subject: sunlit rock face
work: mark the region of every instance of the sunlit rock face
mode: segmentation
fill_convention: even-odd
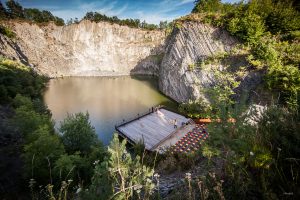
[[[168,96],[179,102],[186,102],[189,100],[195,100],[203,96],[203,89],[208,88],[214,84],[214,77],[209,66],[204,69],[199,69],[189,70],[189,67],[204,60],[209,56],[211,56],[228,51],[237,44],[237,41],[222,29],[195,22],[185,22],[178,28],[174,30],[167,44],[164,57],[160,69],[160,73],[159,85],[162,92]],[[221,69],[223,66],[217,66]]]
[[[198,22],[185,22],[178,27],[167,37],[164,31],[150,31],[103,22],[97,23],[83,20],[79,23],[66,26],[57,26],[51,23],[46,26],[41,26],[24,22],[7,22],[18,36],[12,40],[0,34],[0,54],[10,58],[19,60],[26,64],[30,65],[38,72],[52,77],[69,76],[106,76],[140,74],[158,76],[160,90],[166,95],[179,102],[186,102],[190,100],[196,100],[202,97],[209,101],[204,91],[214,86],[216,79],[212,69],[223,70],[224,66],[220,64],[212,64],[191,70],[190,66],[203,61],[208,57],[227,52],[237,45],[238,41],[223,29]],[[241,80],[239,91],[248,90],[260,84],[262,76],[258,73],[247,73]],[[239,66],[247,65],[236,58],[232,58],[232,64]]]
[[[0,45],[1,53],[10,57],[14,57],[25,61],[35,67],[38,71],[51,77],[66,76],[87,76],[110,75],[147,74],[158,74],[161,54],[163,53],[163,47],[165,36],[164,31],[148,31],[104,22],[96,23],[84,20],[78,24],[74,24],[66,26],[58,26],[51,24],[44,26],[40,26],[23,22],[15,22],[10,25],[17,34],[16,45]],[[3,44],[5,39],[1,38]],[[24,56],[20,57],[19,52]],[[11,48],[15,49],[15,52],[10,49]]]

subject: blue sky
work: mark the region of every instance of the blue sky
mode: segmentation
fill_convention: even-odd
[[[96,11],[109,16],[117,16],[120,18],[131,18],[145,20],[149,23],[159,23],[159,21],[171,21],[176,18],[189,14],[194,6],[194,0],[17,0],[23,7],[28,8],[36,8],[44,10],[49,10],[55,15],[64,19],[65,21],[71,18],[76,18],[80,19],[84,16],[86,12],[92,11]],[[223,0],[229,2],[237,0]]]

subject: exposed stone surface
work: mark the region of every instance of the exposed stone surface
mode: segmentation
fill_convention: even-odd
[[[64,76],[87,76],[110,75],[147,74],[158,74],[160,60],[156,57],[162,54],[165,35],[163,31],[148,31],[104,22],[96,23],[84,20],[78,24],[74,24],[67,26],[58,26],[51,24],[44,26],[40,26],[23,22],[14,22],[9,24],[17,35],[16,43],[17,47],[12,45],[1,35],[0,49],[1,53],[8,57],[19,59],[24,59],[42,73],[51,77]],[[24,56],[21,58],[18,54],[20,51]]]
[[[12,59],[16,59],[35,68],[35,70],[50,77],[71,76],[104,76],[138,74],[159,75],[159,88],[165,94],[178,102],[185,102],[205,96],[203,90],[209,88],[215,84],[215,78],[212,69],[223,70],[222,64],[216,65],[208,65],[203,68],[190,69],[191,66],[212,56],[230,51],[238,42],[223,29],[196,22],[185,22],[179,27],[174,29],[173,33],[166,39],[164,31],[149,31],[103,22],[97,23],[86,21],[66,26],[57,26],[51,23],[46,26],[14,21],[7,23],[17,35],[16,39],[11,40],[0,34],[0,54]],[[248,73],[242,78],[240,87],[235,90],[241,93],[245,89],[253,88],[261,82],[261,73]],[[232,65],[242,66],[245,58],[232,57]],[[237,101],[241,95],[236,95]]]
[[[208,57],[219,53],[228,51],[237,44],[236,40],[232,37],[224,30],[200,23],[192,22],[186,22],[179,28],[174,31],[166,47],[166,52],[161,64],[160,73],[159,85],[162,92],[179,102],[185,102],[190,99],[194,100],[199,98],[202,94],[200,90],[202,88],[206,88],[213,84],[214,78],[212,73],[208,70],[189,70],[189,65],[193,65],[198,62]]]

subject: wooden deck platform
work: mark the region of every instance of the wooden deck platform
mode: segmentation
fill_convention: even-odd
[[[164,108],[161,108],[156,111],[149,113],[136,119],[118,126],[116,126],[116,129],[122,136],[127,138],[130,142],[135,143],[142,142],[147,150],[154,150],[163,142],[178,131],[182,126],[184,124],[190,121],[190,119],[177,113],[168,110]],[[174,128],[174,122],[175,118],[177,121],[177,128]]]

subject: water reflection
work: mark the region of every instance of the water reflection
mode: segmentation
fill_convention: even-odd
[[[135,77],[125,76],[123,77],[76,77],[53,79],[49,81],[49,86],[44,95],[44,101],[52,112],[53,117],[56,122],[56,127],[66,117],[67,113],[85,112],[89,111],[91,123],[96,129],[97,134],[104,144],[108,144],[111,139],[115,124],[123,119],[135,116],[138,113],[146,112],[151,106],[161,104],[166,104],[174,106],[174,103],[157,91],[157,80],[150,77]]]

